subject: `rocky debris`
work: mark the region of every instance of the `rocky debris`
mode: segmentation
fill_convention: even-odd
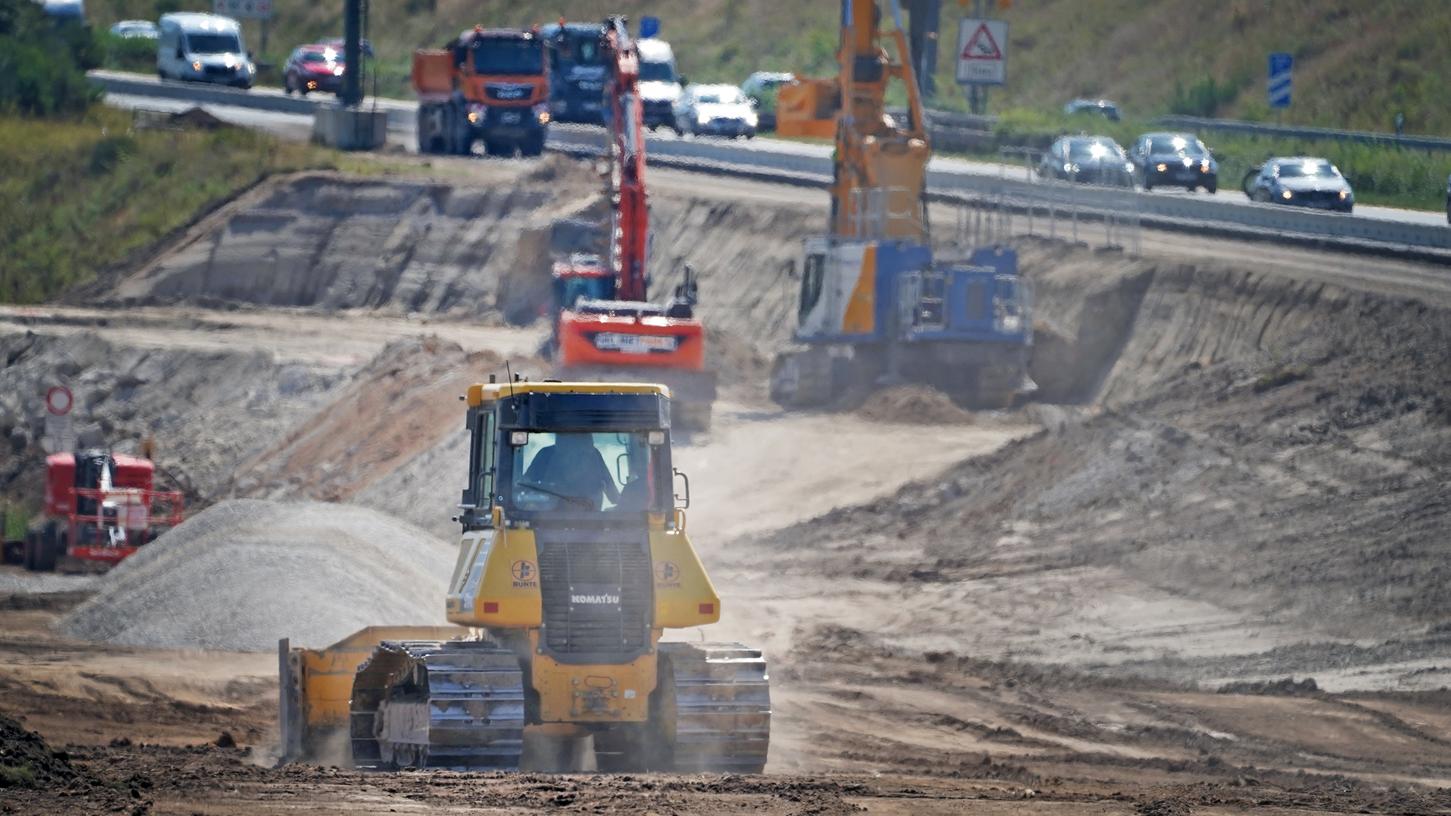
[[[162,479],[193,497],[218,495],[240,460],[256,452],[317,406],[318,402],[344,379],[340,374],[303,365],[277,362],[265,353],[119,347],[88,331],[72,335],[13,334],[0,336],[0,359],[6,360],[0,397],[0,435],[9,440],[9,449],[0,449],[0,492],[32,507],[40,504],[44,451],[39,443],[46,427],[45,392],[54,385],[67,385],[75,395],[70,424],[84,440],[121,453],[137,453],[144,438],[154,438]]]
[[[1155,799],[1151,801],[1138,803],[1135,808],[1135,812],[1141,816],[1189,816],[1192,812],[1191,807],[1186,802],[1175,799]]]
[[[63,632],[84,639],[131,645],[249,651],[275,650],[278,638],[291,638],[295,644],[322,648],[367,625],[423,625],[443,623],[444,595],[455,554],[453,547],[416,528],[369,509],[355,506],[246,500],[224,501],[189,519],[116,567],[107,577],[100,592],[59,621]]]
[[[26,729],[10,717],[0,714],[0,788],[49,788],[70,786],[83,776],[72,764],[66,751],[53,750],[39,734]]]
[[[1299,681],[1291,677],[1286,677],[1278,680],[1266,681],[1243,681],[1224,684],[1218,688],[1219,693],[1228,694],[1251,694],[1285,696],[1314,695],[1320,693],[1320,688],[1313,677],[1307,677]]]

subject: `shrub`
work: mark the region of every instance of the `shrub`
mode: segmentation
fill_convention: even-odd
[[[89,29],[72,23],[59,23],[49,18],[33,0],[0,0],[0,112],[15,112],[32,116],[50,116],[83,112],[100,95],[86,80],[85,71],[100,65],[100,48]]]

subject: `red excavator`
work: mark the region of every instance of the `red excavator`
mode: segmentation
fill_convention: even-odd
[[[102,449],[50,454],[47,458],[43,516],[32,522],[26,533],[21,556],[24,567],[33,571],[107,569],[130,555],[165,529],[182,522],[183,500],[181,492],[154,490],[155,465],[147,458],[108,453]]]
[[[601,27],[600,42],[609,72],[605,90],[609,142],[609,192],[612,204],[610,256],[607,262],[592,254],[577,253],[553,266],[554,325],[551,347],[560,378],[567,380],[654,381],[670,387],[674,426],[689,430],[707,430],[716,393],[716,376],[705,368],[705,338],[702,324],[694,313],[698,293],[693,271],[687,264],[683,280],[668,303],[658,304],[647,301],[648,206],[644,175],[646,158],[642,103],[638,91],[640,59],[623,17],[610,17]],[[658,30],[658,22],[646,17],[641,28]]]

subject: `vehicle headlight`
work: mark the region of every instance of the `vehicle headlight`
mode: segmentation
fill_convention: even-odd
[[[1165,172],[1167,169],[1167,164],[1162,162],[1156,165],[1156,170],[1161,173]]]
[[[1339,197],[1342,201],[1347,199],[1349,196],[1349,190],[1341,190],[1339,193]]]
[[[750,127],[755,127],[758,123],[758,118],[756,113],[752,111],[748,111],[745,116],[745,120]]]
[[[192,69],[197,72],[200,72],[202,69],[202,63],[199,61],[193,61],[191,64]]]
[[[345,72],[344,66],[336,66],[333,70],[333,75],[341,77]]]
[[[1211,166],[1209,160],[1203,160],[1200,165],[1200,171],[1206,173],[1210,172]]]
[[[532,110],[535,117],[539,123],[546,124],[552,119],[548,104],[541,103],[533,106]]]
[[[1074,168],[1072,164],[1065,162],[1063,165],[1064,172],[1073,172]]]
[[[1185,168],[1192,166],[1192,158],[1186,157],[1181,160]]]
[[[1131,173],[1133,172],[1134,168],[1133,164],[1130,162],[1126,162],[1124,166],[1126,172]]]
[[[703,125],[708,124],[710,117],[701,111],[700,113],[697,113],[696,119],[698,124]]]
[[[1288,200],[1292,199],[1293,195],[1292,191],[1288,190],[1282,190],[1281,196],[1284,200]]]

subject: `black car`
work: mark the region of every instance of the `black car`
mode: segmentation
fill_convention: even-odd
[[[1064,113],[1070,116],[1080,114],[1099,114],[1109,121],[1115,122],[1120,121],[1120,112],[1116,104],[1106,99],[1091,99],[1079,98],[1066,103],[1064,107]]]
[[[1150,133],[1140,136],[1129,153],[1130,159],[1136,168],[1145,190],[1150,190],[1157,186],[1171,186],[1184,187],[1192,192],[1199,186],[1211,194],[1217,192],[1218,166],[1210,151],[1194,135],[1179,133]]]
[[[1354,194],[1347,178],[1327,159],[1314,157],[1283,157],[1269,159],[1244,180],[1244,191],[1253,201],[1332,210],[1348,213],[1353,211]]]
[[[1038,165],[1037,172],[1039,177],[1085,183],[1127,187],[1133,186],[1133,167],[1122,147],[1108,137],[1096,136],[1072,136],[1060,138],[1053,143]]]

